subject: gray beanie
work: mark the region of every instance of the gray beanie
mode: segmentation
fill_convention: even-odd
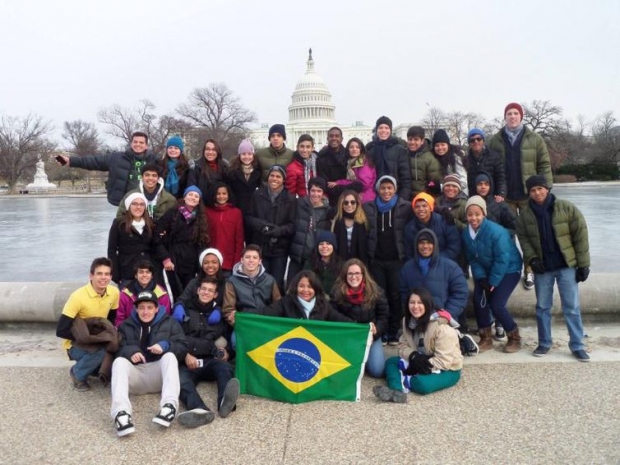
[[[394,186],[396,190],[398,188],[396,180],[394,177],[387,175],[382,175],[377,181],[375,185],[375,189],[378,193],[380,185],[384,182],[391,182]]]

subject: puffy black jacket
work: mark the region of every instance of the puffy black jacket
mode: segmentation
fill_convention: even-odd
[[[144,161],[144,163],[156,163],[157,159],[156,155],[148,151],[144,157],[139,156],[129,149],[124,152],[114,152],[98,155],[79,157],[75,156],[70,158],[70,166],[73,168],[80,168],[89,170],[104,171],[108,171],[108,179],[106,183],[107,197],[108,202],[114,206],[118,206],[121,200],[128,191],[138,188],[140,179],[128,179],[133,170],[134,159],[139,159]]]
[[[407,148],[401,144],[401,141],[395,137],[390,137],[387,141],[387,146],[385,152],[385,165],[387,165],[387,171],[383,170],[384,164],[382,161],[377,159],[377,152],[376,141],[374,140],[367,144],[366,148],[369,156],[371,156],[377,171],[377,179],[384,175],[389,175],[395,178],[397,182],[398,195],[406,200],[412,200],[412,183],[410,162]]]
[[[263,255],[269,257],[288,255],[290,245],[295,229],[295,198],[284,188],[272,203],[269,193],[269,187],[265,185],[253,194],[250,214],[245,219],[252,230],[252,239],[254,243],[262,247]],[[265,234],[263,227],[268,226],[275,231],[272,235]]]
[[[291,245],[289,251],[290,259],[302,265],[310,256],[316,245],[315,241],[317,230],[329,230],[331,224],[329,219],[330,213],[330,208],[328,204],[315,208],[312,205],[308,197],[299,197],[297,201],[295,221],[295,229]],[[314,213],[314,227],[310,231],[310,222]]]
[[[338,153],[334,153],[328,145],[319,151],[316,163],[317,171],[317,175],[328,182],[335,182],[339,180],[343,180],[347,178],[347,171],[345,147],[341,145],[339,149]],[[327,187],[327,194],[330,205],[335,206],[340,196],[344,190],[351,189],[361,193],[362,185],[358,182],[354,182],[349,185],[337,185],[332,188]]]
[[[227,333],[227,325],[222,315],[218,323],[209,324],[208,319],[211,313],[217,309],[222,312],[218,305],[212,308],[207,312],[202,312],[204,306],[200,305],[197,294],[194,298],[184,303],[185,313],[188,318],[181,324],[187,340],[188,352],[195,357],[200,359],[209,358],[213,358],[213,352],[216,347],[214,341]]]
[[[402,260],[405,258],[405,238],[403,233],[406,224],[410,221],[413,216],[413,211],[410,203],[399,197],[397,202],[392,211],[393,218],[392,218],[394,230],[396,238],[396,246],[398,251],[399,259]],[[366,214],[369,226],[368,236],[368,254],[371,260],[375,258],[375,253],[377,246],[377,220],[379,212],[375,202],[367,202],[363,207]]]
[[[334,309],[330,303],[324,298],[321,299],[317,298],[315,305],[308,318],[301,304],[296,296],[290,295],[286,295],[281,299],[267,307],[263,309],[260,313],[267,316],[273,316],[287,318],[347,322],[352,322],[353,320],[343,315]]]
[[[164,306],[159,306],[158,312],[148,328],[149,333],[148,340],[148,346],[163,342],[168,343],[168,350],[163,351],[173,353],[179,361],[183,361],[187,351],[187,343],[185,335],[182,328],[178,322],[166,314]],[[136,311],[134,310],[129,318],[122,322],[118,329],[121,336],[121,345],[116,355],[130,360],[135,353],[140,352],[145,356],[147,362],[151,362],[159,360],[164,354],[155,354],[141,351],[140,346],[141,335],[143,330]]]
[[[491,194],[506,197],[507,191],[506,183],[505,166],[502,156],[498,152],[490,150],[486,145],[479,157],[474,156],[470,149],[464,163],[467,173],[467,179],[469,195],[476,195],[476,190],[475,179],[480,172],[485,172],[493,182],[494,186],[491,190]]]
[[[347,300],[343,301],[336,301],[332,295],[330,302],[336,311],[355,322],[360,323],[368,323],[373,322],[377,329],[374,339],[377,339],[386,333],[388,327],[389,311],[389,305],[383,293],[382,293],[373,308],[366,308],[357,304],[353,304]]]
[[[134,278],[134,272],[133,267],[138,260],[145,259],[153,261],[152,257],[153,253],[153,233],[149,233],[145,227],[141,235],[132,227],[128,234],[125,230],[125,226],[121,224],[121,219],[115,218],[109,231],[108,246],[108,258],[112,261],[113,265],[112,275],[115,282],[119,283],[123,280],[130,280]]]

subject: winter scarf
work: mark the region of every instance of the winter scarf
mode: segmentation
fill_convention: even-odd
[[[362,282],[358,290],[354,290],[350,287],[347,288],[347,298],[349,302],[355,305],[362,305],[364,301],[365,287],[365,281]]]
[[[175,159],[169,159],[167,163],[168,171],[165,182],[165,187],[171,194],[176,195],[179,191],[179,179],[178,174],[176,171],[176,166],[179,160]]]

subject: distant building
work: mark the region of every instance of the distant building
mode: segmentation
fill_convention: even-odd
[[[335,107],[332,102],[332,96],[323,79],[315,72],[311,49],[310,48],[306,72],[296,85],[292,97],[292,102],[288,109],[289,113],[288,121],[286,125],[287,141],[287,146],[294,149],[300,135],[309,134],[314,138],[317,151],[327,144],[327,134],[330,127],[337,126],[343,131],[344,145],[351,137],[359,137],[365,144],[371,140],[373,127],[365,125],[362,121],[357,121],[351,126],[340,126],[335,118]],[[259,129],[253,130],[250,137],[256,146],[265,147],[269,145],[268,132],[270,126],[281,121],[275,121],[271,123],[262,123]]]

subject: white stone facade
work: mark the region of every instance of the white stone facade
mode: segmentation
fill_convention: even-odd
[[[373,127],[364,125],[360,120],[352,126],[340,126],[335,119],[335,107],[332,102],[332,97],[324,81],[314,70],[314,61],[312,57],[312,52],[310,48],[306,72],[296,85],[292,97],[292,102],[288,109],[289,115],[287,124],[285,124],[287,136],[287,147],[295,149],[298,138],[303,134],[309,134],[314,138],[317,151],[327,144],[327,135],[329,128],[336,126],[342,130],[344,143],[353,137],[359,137],[365,144],[371,140]],[[251,132],[251,139],[256,147],[265,147],[269,145],[268,136],[269,127],[281,121],[275,121],[271,123],[263,123],[260,128]]]

